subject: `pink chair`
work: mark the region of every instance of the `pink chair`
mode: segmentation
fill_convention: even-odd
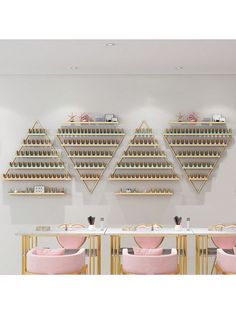
[[[127,249],[123,249],[122,264],[122,268],[121,272],[124,274],[150,275],[159,274],[177,274],[178,272],[177,260],[178,260],[176,248],[171,250],[171,254],[165,255],[152,256],[144,255],[137,255],[129,254]]]
[[[213,236],[211,239],[213,243],[216,247],[218,249],[228,250],[232,250],[236,245],[236,236],[222,236],[224,237]],[[225,230],[234,229],[236,232],[236,225],[234,224],[227,224],[229,225],[223,224],[219,224],[215,226],[214,226],[208,229],[211,230],[221,231]],[[216,254],[218,254],[214,251],[213,250],[213,254],[209,254],[215,256],[211,273],[211,275],[214,271],[216,263]],[[208,254],[211,253],[209,250]]]
[[[219,274],[236,274],[236,255],[234,254],[229,254],[225,252],[221,249],[217,249],[217,254],[215,267],[216,269],[216,273]]]
[[[85,243],[86,239],[86,237],[82,236],[73,236],[61,235],[63,236],[58,236],[57,239],[58,242],[61,246],[62,247],[69,250],[76,250],[80,249],[83,244]],[[72,227],[70,228],[84,228],[84,226],[80,224],[75,224],[70,226]],[[62,225],[60,225],[59,228],[65,229],[66,225],[64,224]]]
[[[85,249],[81,249],[74,254],[70,254],[46,255],[37,254],[37,248],[35,248],[30,250],[27,254],[27,274],[43,274],[48,275],[55,274],[53,275],[60,274],[82,274],[86,273],[85,256]]]
[[[137,245],[141,248],[147,248],[152,249],[156,248],[160,246],[164,239],[164,237],[154,237],[156,236],[149,237],[145,237],[135,236],[134,239]],[[150,230],[154,228],[163,228],[161,227],[163,226],[155,224],[157,225],[140,225],[136,227],[136,230],[145,229],[150,229]]]
[[[212,240],[212,241],[217,248],[226,249],[231,249],[236,246],[236,236],[224,237],[214,237],[213,235]],[[233,224],[229,225],[216,225],[214,228],[214,230],[218,230],[220,231],[232,229],[236,232],[236,225],[232,225]]]
[[[58,242],[63,249],[59,249],[49,250],[50,254],[47,251],[39,253],[45,249],[34,248],[27,253],[27,272],[37,274],[77,274],[86,273],[85,256],[85,249],[81,249],[81,246],[86,242],[86,237],[82,236],[77,236],[63,235],[56,238]],[[72,228],[82,228],[85,226],[78,224],[69,226]],[[59,225],[59,228],[65,229],[66,225]],[[43,254],[46,253],[46,255]]]

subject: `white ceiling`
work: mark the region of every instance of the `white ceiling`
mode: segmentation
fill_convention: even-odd
[[[236,40],[105,40],[0,40],[0,75],[22,74],[26,75],[49,74],[65,75],[88,74],[200,74],[236,74]],[[115,46],[106,46],[110,42],[115,43]]]

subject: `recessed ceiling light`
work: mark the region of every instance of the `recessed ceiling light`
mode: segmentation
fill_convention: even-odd
[[[70,66],[70,70],[78,70],[80,68],[77,66]]]
[[[182,66],[176,66],[175,69],[178,70],[183,70],[185,68]]]
[[[108,42],[110,43],[106,43],[106,46],[115,46],[116,44],[112,42]]]

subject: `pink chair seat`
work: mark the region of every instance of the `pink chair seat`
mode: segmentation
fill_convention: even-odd
[[[236,236],[226,236],[224,237],[212,237],[212,240],[214,244],[217,248],[226,249],[231,249],[236,246]],[[227,230],[231,229],[235,231],[236,233],[236,226],[232,226],[228,225],[230,226],[225,226],[221,229],[223,230]]]
[[[62,236],[58,236],[57,239],[58,242],[63,248],[68,249],[80,249],[83,244],[85,243],[86,239],[86,237],[82,236],[74,236],[64,235]],[[83,228],[84,226],[78,224],[76,225],[72,225],[72,228],[76,229],[77,228]],[[60,228],[64,228],[65,226],[66,225],[61,225]]]
[[[217,249],[216,266],[217,267],[218,267],[224,272],[222,273],[227,273],[236,274],[236,255],[230,254],[225,253],[222,249]]]
[[[31,249],[27,254],[27,272],[37,274],[65,274],[80,273],[85,265],[85,249],[81,249],[74,254],[64,255],[37,255],[36,249]]]
[[[165,255],[154,256],[140,255],[135,255],[129,254],[127,249],[123,249],[122,264],[123,271],[126,273],[135,274],[144,274],[148,275],[161,274],[176,274],[178,269],[177,262],[177,253],[176,249],[171,249],[171,254]]]

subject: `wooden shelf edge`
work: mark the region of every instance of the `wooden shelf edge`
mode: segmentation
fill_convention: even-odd
[[[115,167],[115,169],[119,169],[123,170],[127,169],[128,170],[139,170],[137,169],[144,170],[171,170],[174,168],[172,167]]]
[[[105,158],[110,159],[114,156],[80,156],[68,155],[68,157],[73,158]]]
[[[170,196],[174,194],[172,193],[157,193],[141,192],[132,192],[128,193],[124,192],[125,193],[119,192],[114,193],[117,195],[127,195],[131,196],[130,195],[134,196],[139,195],[148,195],[153,196],[151,195],[162,196]]]
[[[127,146],[132,147],[159,147],[159,144],[130,144]]]
[[[38,144],[23,144],[20,146],[25,147],[52,147],[52,144],[40,144],[42,145]]]
[[[129,156],[123,155],[120,157],[125,158],[166,158],[167,156],[166,155],[162,155],[150,156],[131,156],[127,155]]]
[[[208,147],[227,147],[227,144],[171,144],[168,146],[175,147],[205,147],[203,146]]]
[[[80,178],[81,181],[98,181],[101,179],[99,178],[93,178],[95,179],[89,178]]]
[[[215,167],[182,167],[183,169],[188,170],[211,170]]]
[[[39,158],[37,159],[46,158],[61,158],[58,156],[54,156],[56,155],[52,156],[27,156],[19,155],[15,155],[15,158]]]
[[[76,167],[75,165],[74,169],[87,170],[102,170],[106,168],[107,167]]]
[[[62,167],[9,167],[9,169],[18,170],[63,170],[66,168]]]
[[[216,124],[221,125],[226,124],[226,122],[222,122],[206,121],[198,121],[194,122],[186,121],[172,121],[168,123],[173,124],[211,124],[218,125]]]
[[[17,178],[12,179],[6,178],[2,178],[2,180],[7,181],[71,181],[72,179],[73,178],[61,179],[57,179],[49,178],[51,179],[41,178],[34,178],[30,179],[32,178],[28,179],[27,178],[23,179],[15,179]]]
[[[17,193],[12,192],[8,192],[9,195],[21,195],[28,196],[26,195],[39,196],[47,196],[51,195],[49,196],[59,195],[57,196],[61,195],[65,195],[65,193],[58,193],[60,192],[56,193],[57,192],[53,193],[37,193],[31,192],[33,193],[27,192],[15,192]]]
[[[143,179],[135,178],[129,178],[123,179],[115,178],[117,179],[111,178],[109,178],[109,180],[114,181],[177,181],[180,179],[178,178],[163,178],[165,179],[157,178],[141,178]]]
[[[66,147],[117,147],[120,145],[118,144],[111,145],[109,144],[92,144],[94,145],[88,144],[80,144],[82,145],[78,144],[61,144],[61,146]]]
[[[208,136],[215,137],[219,136],[218,137],[226,136],[224,137],[231,137],[232,135],[231,133],[219,134],[211,134],[203,133],[205,134],[197,133],[192,134],[188,133],[163,133],[164,136],[193,136],[206,137]]]
[[[62,133],[58,133],[55,135],[65,137],[69,136],[73,137],[78,136],[78,137],[87,136],[124,136],[127,134],[123,133],[109,133],[111,134],[107,133],[77,133],[79,134],[73,133],[64,134]]]
[[[84,122],[77,121],[73,122],[66,121],[68,122],[64,122],[64,124],[104,124],[108,125],[119,124],[119,121],[115,122],[98,121]]]
[[[219,158],[222,156],[187,156],[175,155],[176,158]]]

